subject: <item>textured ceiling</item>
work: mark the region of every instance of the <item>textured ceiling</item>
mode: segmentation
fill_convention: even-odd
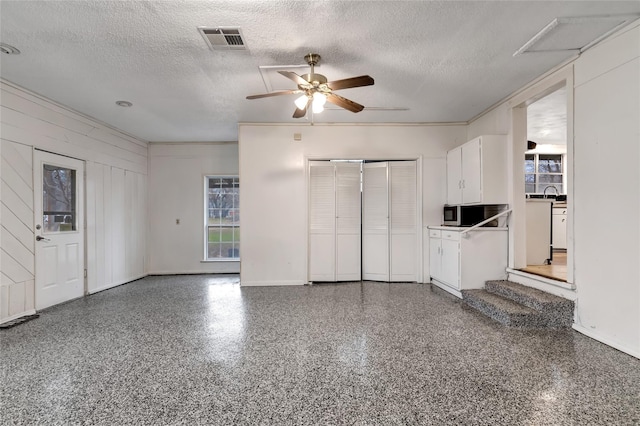
[[[293,120],[293,95],[246,101],[245,96],[267,91],[259,66],[304,65],[303,56],[310,51],[323,55],[317,71],[332,80],[367,74],[375,79],[375,86],[343,90],[339,94],[371,108],[356,114],[340,109],[330,109],[312,118],[316,122],[453,122],[466,121],[574,54],[570,51],[528,53],[513,57],[513,53],[556,17],[640,13],[639,1],[495,1],[295,1],[291,0],[221,1],[0,1],[0,41],[20,48],[21,55],[1,55],[0,72],[1,77],[148,141],[237,141],[237,122],[308,122],[308,118]],[[244,51],[210,51],[196,28],[200,26],[240,26],[248,49]],[[132,108],[116,107],[117,99],[133,102]],[[295,88],[283,76],[278,88]],[[563,42],[571,46],[571,31],[563,34]]]
[[[544,97],[533,103],[527,107],[527,138],[539,144],[566,145],[567,141],[567,89],[563,87]]]

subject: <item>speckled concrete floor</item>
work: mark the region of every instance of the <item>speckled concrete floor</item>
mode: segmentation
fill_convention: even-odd
[[[0,332],[2,379],[0,394],[0,424],[101,424],[110,425],[221,424],[325,425],[344,424],[371,425],[417,424],[434,425],[619,425],[640,424],[640,361],[572,331],[527,331],[504,328],[429,285],[410,284],[358,283],[296,287],[241,288],[234,276],[151,277],[46,310],[40,318]]]

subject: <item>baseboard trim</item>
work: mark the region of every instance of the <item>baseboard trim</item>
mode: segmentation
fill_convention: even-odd
[[[165,271],[159,270],[161,271],[151,271],[146,275],[206,275],[229,274],[234,274],[238,275],[241,273],[238,271],[217,271],[205,270],[173,271]]]
[[[89,289],[87,290],[87,294],[93,294],[110,289],[115,287],[135,281],[143,278],[149,275],[150,274],[145,273],[145,274],[125,279],[124,281],[119,281],[94,289]]]
[[[462,299],[462,295],[461,292],[448,286],[437,281],[432,279],[431,284],[432,284],[445,291],[461,299]]]
[[[0,324],[3,324],[8,322],[13,321],[22,317],[36,314],[36,310],[32,308],[32,310],[25,311],[0,320]]]
[[[241,278],[240,285],[245,287],[256,286],[301,286],[307,284],[302,281],[293,280],[285,281],[243,281]]]
[[[636,358],[640,359],[640,352],[636,350],[633,350],[625,346],[612,341],[597,334],[581,325],[574,323],[573,325],[573,329],[578,332],[585,335],[606,345],[614,348],[618,350]]]

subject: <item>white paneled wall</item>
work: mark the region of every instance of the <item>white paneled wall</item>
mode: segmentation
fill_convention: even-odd
[[[0,132],[2,164],[0,168],[1,185],[0,238],[1,255],[0,260],[0,323],[34,312],[34,258],[33,175],[33,149],[39,149],[84,160],[86,165],[86,224],[87,292],[96,292],[146,275],[146,208],[147,142],[139,140],[5,81],[0,79]]]
[[[30,147],[3,140],[1,146],[2,165],[0,171],[2,179],[1,226],[1,253],[0,318],[6,318],[10,319],[18,317],[24,312],[33,311],[34,307],[33,289],[35,276],[33,218],[33,193],[32,152]]]
[[[89,293],[100,291],[146,275],[146,176],[138,173],[127,171],[97,163],[87,162],[87,270],[96,272],[87,275],[87,288]]]
[[[575,63],[574,168],[574,221],[573,240],[577,315],[576,328],[586,334],[640,358],[640,270],[638,263],[640,256],[640,174],[638,167],[640,154],[640,22],[633,27],[622,32],[583,54]],[[608,208],[603,207],[602,199],[619,201],[624,220],[612,220]]]

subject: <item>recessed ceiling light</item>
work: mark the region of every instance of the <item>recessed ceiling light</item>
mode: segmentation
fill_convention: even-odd
[[[115,102],[116,104],[117,105],[123,107],[130,107],[134,104],[130,103],[132,102],[121,100]]]
[[[0,52],[6,54],[20,54],[20,51],[16,48],[15,47],[4,43],[0,43]]]

